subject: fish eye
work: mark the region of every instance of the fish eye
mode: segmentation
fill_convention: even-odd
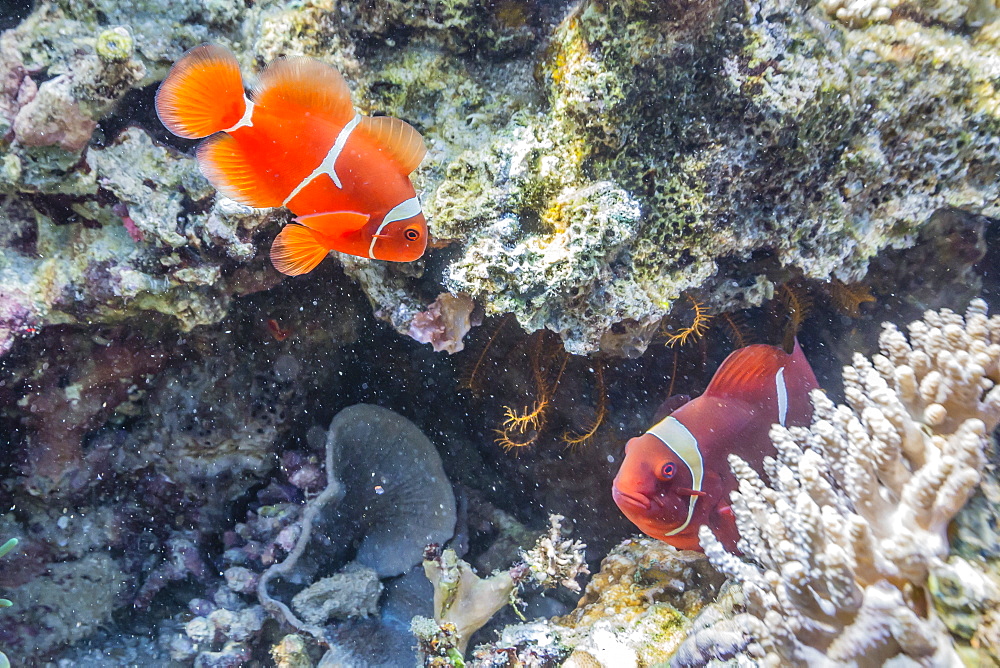
[[[410,227],[405,230],[404,235],[407,240],[412,241],[417,241],[420,237],[420,232],[416,228]]]
[[[668,463],[663,466],[661,473],[662,477],[666,479],[670,479],[674,476],[676,468],[674,463]]]

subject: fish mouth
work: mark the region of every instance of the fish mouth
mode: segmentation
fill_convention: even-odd
[[[645,510],[649,510],[652,504],[650,499],[644,495],[637,492],[628,493],[622,492],[618,487],[613,487],[612,491],[614,500],[620,505],[624,503],[628,505],[636,506]]]

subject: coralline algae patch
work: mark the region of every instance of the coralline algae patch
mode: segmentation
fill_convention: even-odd
[[[563,643],[574,649],[564,665],[580,668],[595,665],[649,667],[667,661],[685,638],[694,618],[708,602],[712,601],[724,579],[711,568],[704,556],[693,552],[681,552],[664,543],[647,538],[629,540],[612,550],[602,563],[600,571],[593,577],[576,609],[568,615],[552,620],[553,627]]]

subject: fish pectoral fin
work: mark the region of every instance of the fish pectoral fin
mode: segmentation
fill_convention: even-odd
[[[351,211],[338,211],[336,212],[322,212],[300,216],[294,219],[296,223],[323,235],[337,237],[361,231],[370,219],[369,215]]]
[[[278,58],[265,68],[252,91],[252,97],[256,105],[274,109],[280,109],[285,113],[311,113],[338,124],[346,124],[355,114],[348,85],[342,76],[334,67],[308,57]]]
[[[702,491],[698,491],[688,488],[679,488],[675,490],[678,495],[684,496],[688,496],[701,497],[706,496],[706,492]]]
[[[270,254],[273,265],[279,272],[291,276],[295,276],[311,272],[328,254],[330,249],[321,244],[310,229],[301,225],[292,223],[285,226],[277,236],[272,244]]]
[[[396,118],[385,116],[377,117],[363,117],[356,130],[367,136],[373,144],[390,156],[402,170],[404,174],[409,174],[418,167],[425,155],[427,150],[423,139],[419,132],[406,122]]]

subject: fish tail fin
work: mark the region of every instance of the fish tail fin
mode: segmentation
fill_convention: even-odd
[[[290,223],[283,228],[272,244],[270,255],[273,265],[279,272],[291,276],[296,276],[310,272],[327,256],[330,250],[320,243],[313,232],[307,227],[294,223]]]
[[[190,50],[175,64],[157,90],[155,105],[158,116],[163,124],[174,134],[184,138],[193,139],[201,138],[235,126],[242,120],[248,107],[239,65],[232,53],[221,47],[213,45],[203,45]]]

